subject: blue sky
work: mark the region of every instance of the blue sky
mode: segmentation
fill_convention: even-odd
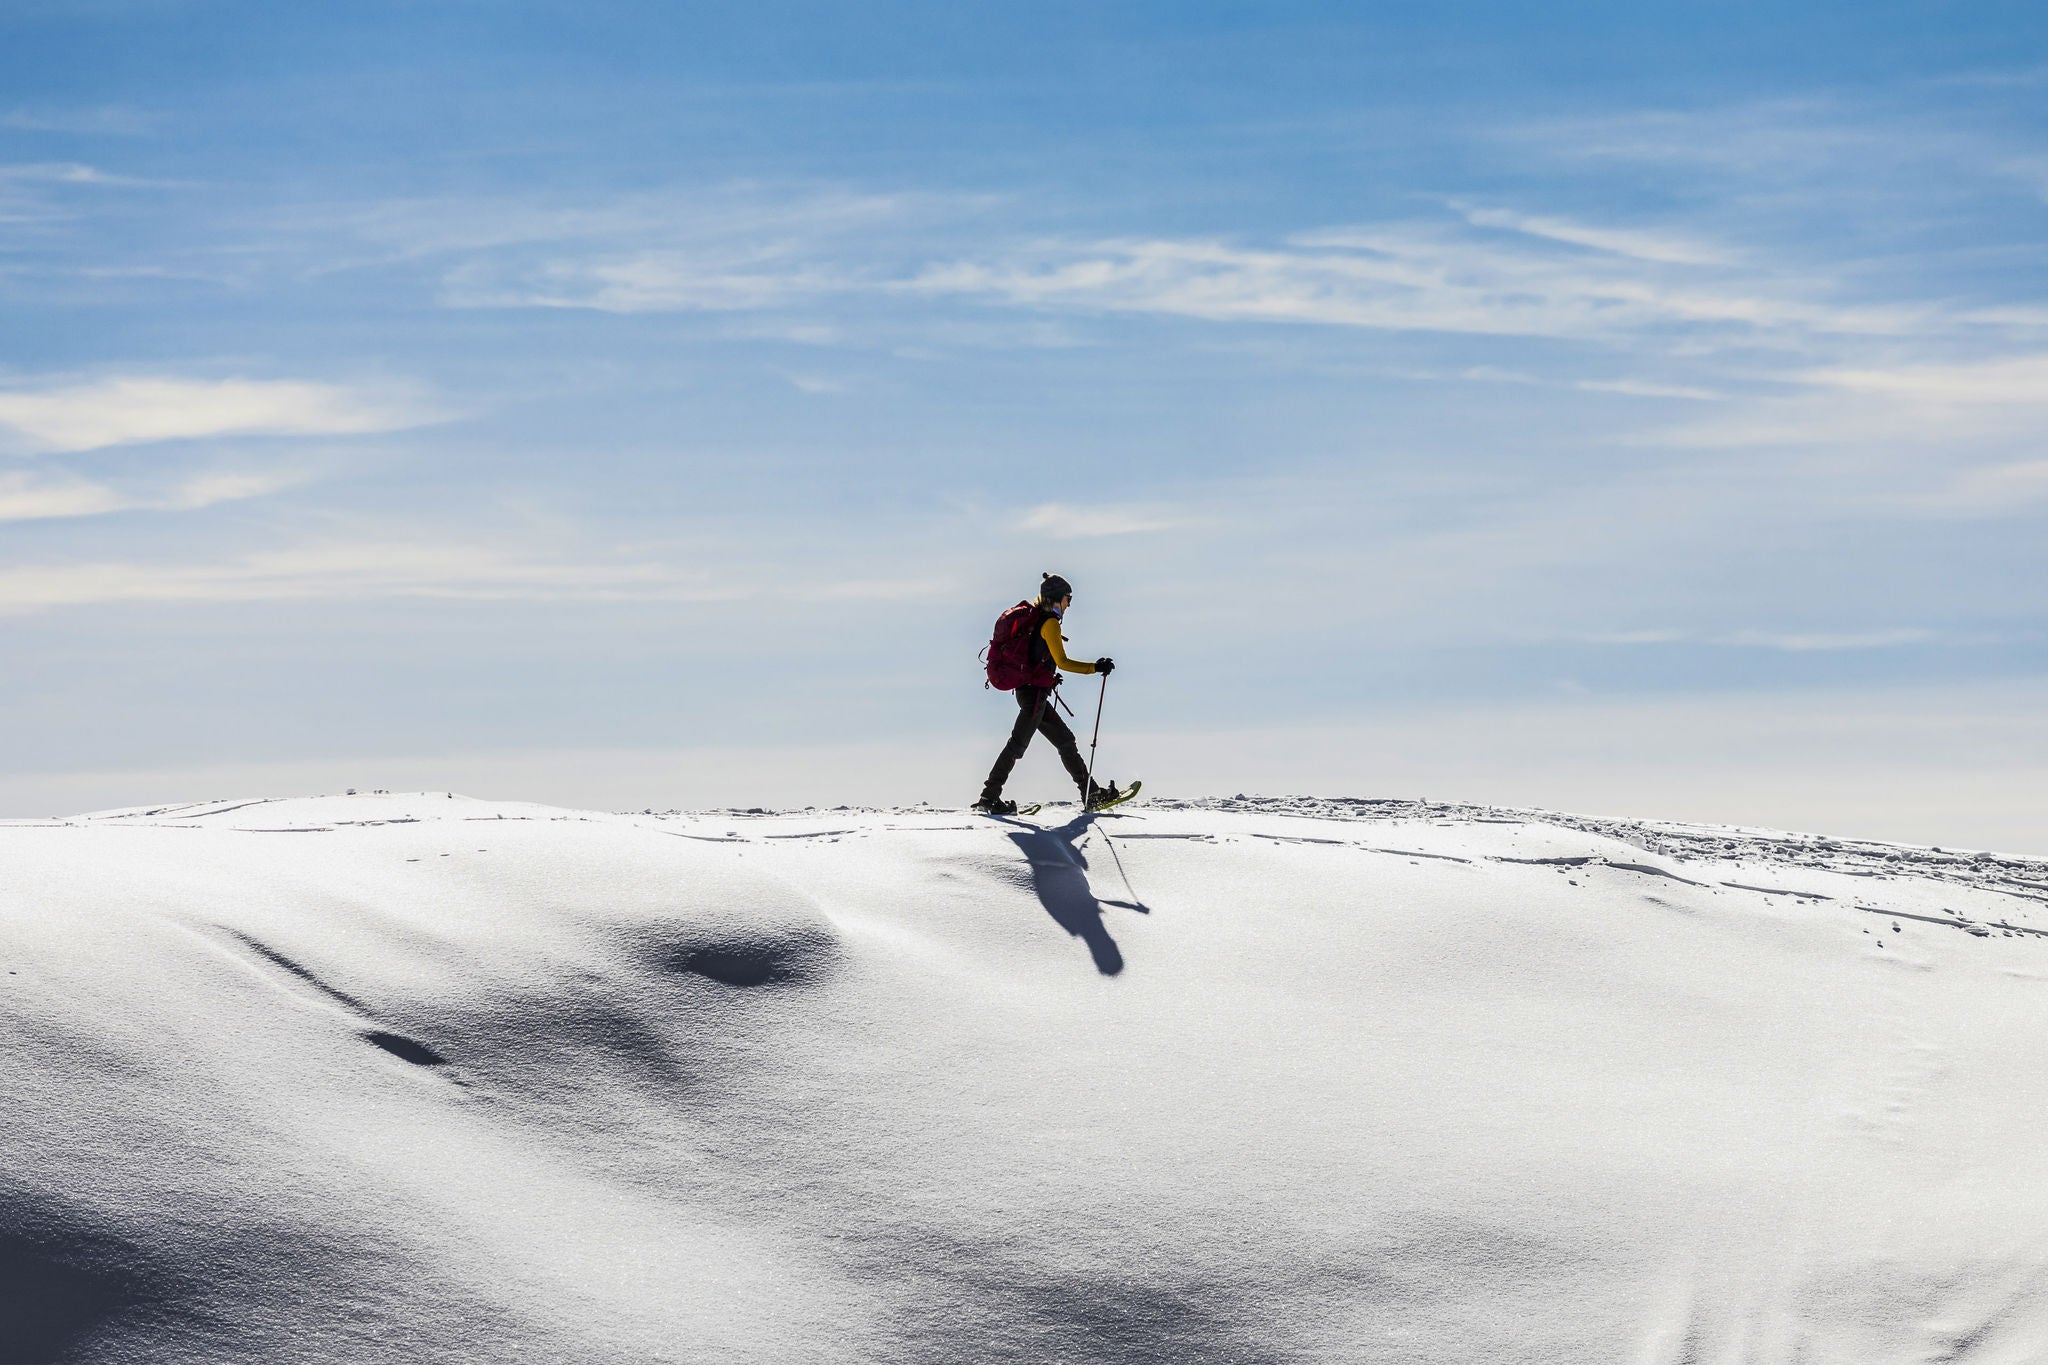
[[[400,3],[288,6],[174,0],[20,1],[0,12],[0,685],[14,758],[0,805],[19,814],[248,789],[421,785],[612,806],[970,799],[1008,716],[973,660],[993,614],[1054,568],[1077,582],[1076,648],[1116,654],[1113,767],[1188,793],[1280,788],[1450,796],[2028,847],[2048,760],[2039,710],[2048,560],[2048,21],[2036,5],[1159,5]],[[1055,795],[1058,769],[1035,755],[1019,792]]]

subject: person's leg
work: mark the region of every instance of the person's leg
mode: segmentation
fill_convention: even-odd
[[[1048,688],[1020,687],[1015,690],[1019,713],[1009,738],[990,771],[982,793],[983,800],[998,798],[1014,766],[1025,750],[1038,727],[1040,715],[1047,706]]]
[[[1088,769],[1079,752],[1076,736],[1058,713],[1057,702],[1047,702],[1040,715],[1037,727],[1055,746],[1065,767],[1081,793],[1083,800],[1087,799]]]

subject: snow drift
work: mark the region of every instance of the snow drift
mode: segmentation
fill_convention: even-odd
[[[138,809],[0,829],[0,1360],[466,1362],[1823,1362],[2026,1361],[2048,1357],[2048,866],[2024,860],[1774,834],[1396,802],[1224,801],[1004,822],[931,811],[601,815],[432,795],[371,795]]]

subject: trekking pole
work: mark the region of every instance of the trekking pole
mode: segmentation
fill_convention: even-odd
[[[1106,695],[1107,673],[1101,677],[1101,685],[1098,697],[1098,708],[1091,740],[1090,755],[1083,798],[1084,809],[1088,802],[1093,789],[1092,772],[1099,735],[1102,710]]]

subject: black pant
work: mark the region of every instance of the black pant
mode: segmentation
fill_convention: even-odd
[[[1088,770],[1079,753],[1076,737],[1060,716],[1051,688],[1023,686],[1014,690],[1020,711],[1008,741],[991,769],[984,791],[985,796],[999,796],[1013,768],[1026,749],[1034,732],[1043,733],[1056,747],[1063,763],[1085,799]]]

